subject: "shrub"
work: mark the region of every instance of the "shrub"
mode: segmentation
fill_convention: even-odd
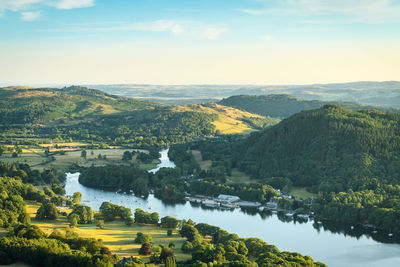
[[[139,250],[139,254],[142,255],[150,255],[152,252],[152,247],[150,243],[143,243],[140,249]]]
[[[128,226],[132,226],[134,223],[134,219],[131,217],[130,217],[125,220],[125,224]]]
[[[135,240],[135,243],[142,244],[146,243],[150,243],[152,242],[152,238],[151,235],[144,234],[140,232],[139,233],[138,231],[137,236]]]
[[[96,226],[101,229],[104,229],[104,220],[98,220]]]
[[[191,242],[187,241],[185,241],[182,246],[181,248],[184,253],[191,253],[193,249],[193,246]]]

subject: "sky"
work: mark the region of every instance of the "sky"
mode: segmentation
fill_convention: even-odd
[[[400,0],[149,0],[0,0],[0,85],[71,84],[111,84],[134,83],[159,84],[300,84],[366,81],[400,80]]]

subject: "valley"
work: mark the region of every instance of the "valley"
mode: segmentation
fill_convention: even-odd
[[[0,162],[33,168],[26,180],[42,188],[55,182],[65,185],[66,195],[82,192],[82,203],[98,211],[102,203],[108,201],[134,210],[138,208],[185,220],[191,219],[199,223],[211,223],[247,238],[255,235],[275,244],[281,249],[301,252],[330,265],[362,266],[363,262],[350,262],[357,255],[326,257],[328,251],[321,251],[322,243],[313,242],[299,250],[301,244],[290,241],[303,239],[297,233],[299,227],[311,240],[320,240],[321,228],[326,232],[320,242],[333,242],[335,234],[341,236],[335,241],[343,248],[324,246],[328,250],[348,251],[348,246],[361,246],[369,244],[386,248],[387,243],[398,243],[398,147],[398,111],[394,108],[365,106],[358,103],[310,101],[286,95],[252,96],[234,96],[217,103],[174,105],[164,105],[105,94],[100,91],[79,87],[61,89],[5,88],[0,90],[8,103],[13,103],[14,109],[7,109],[0,119],[2,129]],[[171,242],[158,228],[136,225],[132,229],[118,221],[106,224],[103,230],[92,224],[79,225],[73,232],[85,238],[96,237],[102,239],[105,246],[120,257],[138,255],[139,246],[127,241],[134,231],[143,231],[153,236],[154,241],[164,245]],[[239,196],[241,200],[267,207],[270,200],[275,198],[280,211],[276,214],[256,209],[217,210],[184,202],[187,194],[215,197],[221,194]],[[33,217],[41,203],[27,202],[27,210],[33,223],[49,234],[52,228],[64,229],[69,223],[63,214],[55,221],[39,221]],[[191,261],[196,254],[183,253],[180,249],[185,240],[176,231],[172,240],[179,245],[174,251],[176,260],[180,262]],[[253,227],[251,231],[224,221],[224,217],[231,217],[230,221],[240,220]],[[80,171],[79,180],[68,174],[65,181],[61,172]],[[53,179],[43,174],[30,178],[34,171],[55,173]],[[66,100],[73,108],[58,105]],[[260,234],[262,226],[269,228],[264,234]],[[346,235],[353,237],[349,242],[342,239]],[[289,239],[278,233],[288,232]],[[394,264],[399,259],[393,258],[389,265]],[[14,123],[4,123],[11,118]],[[376,264],[382,256],[378,254]]]

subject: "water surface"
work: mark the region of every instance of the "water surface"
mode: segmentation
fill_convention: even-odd
[[[168,205],[151,195],[146,199],[139,198],[129,194],[123,194],[85,187],[78,182],[79,173],[67,173],[66,194],[71,195],[78,191],[82,193],[82,203],[98,210],[102,202],[107,201],[120,205],[131,208],[133,212],[137,208],[152,212],[158,212],[160,217],[173,216],[182,219],[191,219],[198,223],[203,222],[220,227],[241,237],[258,237],[271,244],[275,245],[282,251],[294,251],[306,255],[310,255],[314,260],[323,262],[330,266],[346,267],[379,266],[396,267],[400,266],[400,245],[377,242],[366,233],[355,233],[361,229],[350,230],[350,225],[342,231],[326,230],[336,228],[318,224],[312,221],[302,223],[291,221],[285,222],[279,219],[277,215],[244,212],[238,209],[230,210],[205,209],[199,206],[195,206],[188,202],[184,204]],[[168,151],[164,149],[161,153],[161,163],[152,171],[156,172],[161,167],[172,167],[176,166],[168,158]]]

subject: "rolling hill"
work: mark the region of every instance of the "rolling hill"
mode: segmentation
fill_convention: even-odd
[[[254,134],[237,147],[235,161],[237,166],[249,174],[260,179],[271,177],[282,177],[289,178],[294,185],[312,187],[314,191],[335,192],[350,190],[361,190],[368,186],[375,177],[381,184],[400,184],[400,115],[396,114],[370,110],[356,111],[332,105],[326,105],[321,108],[298,113],[284,120],[277,125],[263,131]]]
[[[217,116],[217,119],[212,122],[219,134],[239,134],[252,132],[258,130],[277,124],[281,120],[267,116],[263,116],[240,110],[240,109],[225,106],[215,103],[208,103],[206,104],[199,104],[180,106],[175,106],[175,110],[180,111],[190,111],[203,113],[212,115]]]
[[[0,88],[0,123],[5,124],[25,124],[44,123],[60,119],[70,119],[87,117],[93,115],[101,115],[117,113],[125,111],[130,111],[148,109],[154,109],[155,105],[148,102],[138,101],[133,99],[110,95],[98,90],[93,90],[82,87],[74,86],[60,89],[48,88],[7,87],[5,88]]]
[[[130,144],[142,146],[164,145],[191,141],[217,134],[243,134],[262,129],[278,122],[279,120],[246,112],[233,108],[215,104],[201,105],[172,106],[164,105],[108,94],[98,90],[89,89],[84,87],[74,86],[60,89],[52,88],[38,88],[14,87],[0,88],[0,128],[2,132],[3,142],[13,143],[12,139],[34,139],[43,138],[63,140],[67,139],[109,143],[110,144]]]

